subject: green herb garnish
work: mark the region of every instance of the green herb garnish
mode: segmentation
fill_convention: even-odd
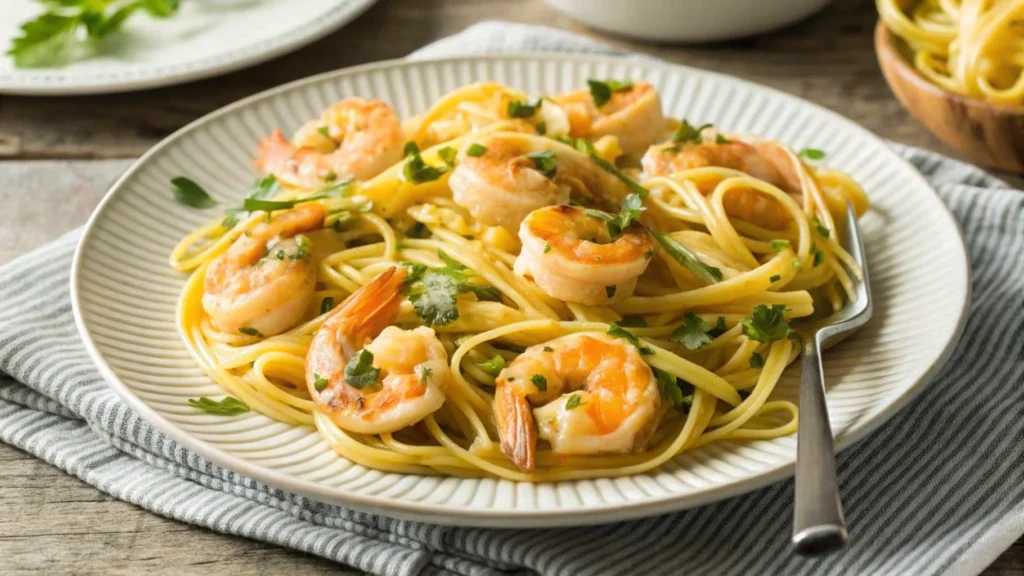
[[[199,409],[211,414],[226,415],[232,416],[250,412],[250,407],[240,400],[231,396],[228,396],[219,401],[205,397],[201,397],[197,399],[188,399],[188,404]]]
[[[404,148],[404,153],[406,158],[402,173],[406,181],[414,183],[422,183],[434,181],[441,177],[448,169],[436,167],[427,164],[422,158],[418,147],[415,142],[409,141]]]
[[[613,298],[616,292],[616,286],[612,285],[605,287],[607,298]]]
[[[779,282],[777,281],[781,280],[781,275],[772,275],[769,280],[770,280],[771,283]]]
[[[683,119],[680,126],[673,135],[672,141],[677,143],[688,142],[701,143],[703,140],[702,132],[706,129],[714,126],[710,123],[695,127],[689,123],[686,119]]]
[[[450,146],[446,146],[438,149],[438,155],[450,168],[454,166],[456,162],[457,152],[455,149]]]
[[[765,360],[763,356],[759,353],[753,353],[749,359],[749,364],[751,368],[761,368],[764,366]]]
[[[549,178],[555,174],[556,170],[556,166],[554,152],[549,150],[543,150],[545,151],[534,152],[524,155],[534,161],[535,166],[537,170]]]
[[[366,349],[362,349],[349,360],[344,370],[344,376],[346,383],[355,388],[362,389],[371,386],[377,382],[379,378],[381,370],[372,366],[374,357],[372,353]]]
[[[780,251],[791,248],[790,241],[781,239],[770,240],[770,246],[772,250],[776,251]]]
[[[543,392],[547,390],[547,382],[546,377],[540,374],[535,374],[530,377],[532,382],[538,389],[538,390]]]
[[[170,180],[173,188],[174,199],[179,203],[188,206],[201,209],[209,208],[217,204],[217,203],[205,190],[191,179],[184,177],[177,177]]]
[[[611,98],[614,92],[626,90],[632,87],[632,81],[628,80],[622,81],[610,80],[602,81],[590,79],[587,82],[595,105],[599,108],[603,107]]]
[[[620,325],[618,323],[612,322],[607,332],[607,335],[624,339],[637,348],[642,355],[649,355],[654,353],[654,350],[647,346],[643,345],[641,340],[634,334],[625,329]]]
[[[613,216],[603,211],[590,209],[585,210],[584,213],[589,216],[598,218],[605,221],[611,239],[614,240],[621,234],[621,232],[631,225],[634,220],[638,220],[642,212],[646,210],[642,203],[640,195],[635,193],[631,193],[623,200],[620,211],[617,215]]]
[[[505,368],[506,364],[505,360],[501,355],[497,355],[485,362],[476,364],[481,370],[493,377],[497,377],[501,371]]]
[[[264,338],[264,336],[261,332],[254,328],[248,327],[240,327],[239,332],[244,335],[260,338]]]
[[[488,148],[482,145],[477,143],[473,143],[467,150],[466,154],[471,157],[479,157],[487,152]]]
[[[799,155],[808,159],[813,160],[819,160],[823,159],[826,155],[824,151],[817,149],[809,148],[805,148],[799,152]]]
[[[684,345],[688,350],[696,350],[706,345],[710,344],[713,340],[711,333],[715,328],[695,314],[689,312],[683,316],[681,324],[674,330],[670,336],[670,341]],[[723,324],[725,318],[719,317]]]
[[[751,316],[742,321],[742,330],[747,337],[758,342],[770,342],[786,338],[789,328],[784,316],[786,308],[785,304],[775,304],[770,307],[759,303],[754,309]]]
[[[694,253],[677,241],[669,236],[653,229],[649,229],[650,233],[662,246],[673,259],[707,285],[714,284],[723,278],[721,270],[706,264],[699,259]]]
[[[321,315],[325,314],[334,308],[334,297],[326,297],[321,301],[320,312]]]
[[[508,102],[507,113],[510,118],[529,118],[535,115],[542,102],[540,98],[532,100],[520,100]]]
[[[329,383],[327,379],[322,377],[318,373],[314,373],[314,387],[316,391],[323,391]]]
[[[647,327],[647,322],[643,317],[639,316],[627,316],[629,315],[623,317],[619,322],[618,320],[618,325],[624,327]]]
[[[577,394],[573,393],[568,399],[565,405],[566,410],[571,410],[581,406],[581,397]]]

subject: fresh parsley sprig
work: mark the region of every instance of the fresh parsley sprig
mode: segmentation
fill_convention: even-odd
[[[21,25],[21,35],[13,39],[7,52],[18,68],[47,67],[59,67],[88,56],[95,52],[101,41],[119,29],[128,18],[140,9],[154,18],[167,18],[174,15],[179,7],[179,0],[37,0],[47,9],[43,14]]]
[[[362,389],[374,385],[379,380],[381,369],[373,367],[374,355],[366,349],[362,349],[356,354],[351,357],[344,370],[344,376],[346,383],[355,388]]]
[[[759,303],[754,309],[750,317],[746,318],[742,321],[742,329],[744,334],[752,340],[765,343],[786,338],[789,331],[789,327],[785,319],[784,314],[787,308],[785,304],[775,304],[770,307]]]
[[[446,266],[429,270],[421,264],[403,263],[408,269],[406,283],[409,299],[414,309],[427,325],[447,325],[459,318],[457,303],[457,294],[473,292],[481,301],[501,301],[500,292],[493,287],[471,284],[465,267],[440,249],[437,253]]]
[[[422,159],[419,148],[415,142],[410,141],[405,144],[404,151],[406,158],[402,173],[406,181],[414,183],[422,183],[434,181],[438,179],[449,170],[445,167],[437,167],[429,165]]]
[[[227,396],[221,400],[215,400],[205,397],[201,397],[197,399],[188,399],[188,404],[208,413],[222,415],[232,416],[250,412],[250,407],[240,400],[231,396]]]
[[[615,322],[611,322],[608,330],[607,331],[607,335],[624,339],[638,349],[641,355],[649,355],[654,354],[654,350],[644,344],[638,337]]]
[[[632,81],[628,80],[621,81],[613,80],[599,81],[601,80],[588,79],[587,82],[595,105],[599,108],[603,107],[611,98],[613,93],[630,89],[633,85]]]
[[[713,339],[725,331],[725,320],[723,316],[718,316],[718,322],[713,326],[695,314],[688,313],[683,316],[682,322],[671,334],[669,339],[673,342],[681,344],[690,350],[696,350],[711,343]]]
[[[673,259],[707,285],[714,284],[723,278],[721,270],[704,263],[693,252],[671,237],[653,229],[649,229],[650,233]]]
[[[631,225],[634,220],[638,220],[641,213],[646,210],[639,195],[631,192],[623,201],[621,207],[620,212],[614,216],[604,211],[593,209],[585,209],[584,214],[605,221],[611,239],[614,240],[627,228]]]

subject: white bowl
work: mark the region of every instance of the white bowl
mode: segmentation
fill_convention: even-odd
[[[804,18],[823,8],[831,0],[545,0],[549,5],[583,24],[604,31],[650,41],[679,42],[695,42],[724,40],[753,35],[780,28]]]

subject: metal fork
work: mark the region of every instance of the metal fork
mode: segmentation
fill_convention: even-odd
[[[870,319],[873,311],[865,255],[854,208],[848,203],[845,232],[842,242],[863,271],[861,279],[852,278],[855,282],[856,297],[831,316],[793,328],[802,338],[802,372],[799,399],[798,443],[795,476],[795,504],[792,542],[797,553],[804,555],[824,554],[841,548],[848,538],[837,483],[833,439],[825,399],[825,389],[820,353],[823,348],[837,341],[863,325]]]

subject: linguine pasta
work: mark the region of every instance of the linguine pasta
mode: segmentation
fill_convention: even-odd
[[[401,137],[415,143],[397,163],[362,181],[328,173],[321,188],[295,187],[270,176],[242,209],[186,235],[170,256],[170,265],[189,274],[180,295],[177,318],[180,335],[203,370],[230,395],[261,414],[286,424],[315,427],[338,455],[369,468],[396,473],[494,477],[531,482],[620,476],[648,472],[687,450],[716,441],[776,438],[796,431],[797,406],[770,397],[785,368],[799,356],[801,344],[788,325],[838,310],[850,296],[860,270],[836,238],[848,201],[861,213],[867,208],[864,192],[847,176],[819,164],[778,143],[659,118],[657,159],[669,161],[722,150],[768,155],[792,185],[787,190],[738,168],[706,162],[663,170],[640,168],[638,155],[621,154],[621,134],[580,131],[576,123],[580,114],[602,115],[601,121],[630,111],[615,99],[631,90],[628,82],[607,82],[580,96],[537,101],[495,83],[469,86],[445,96],[426,114],[402,122]],[[648,429],[638,431],[631,448],[577,453],[557,452],[541,437],[531,470],[517,465],[504,449],[494,401],[517,359],[577,334],[586,334],[637,352],[656,379],[660,398]],[[396,266],[410,274],[398,299],[396,325],[407,330],[428,325],[443,346],[450,370],[441,407],[410,425],[380,433],[359,433],[340,425],[323,407],[334,405],[319,396],[326,379],[309,371],[310,349],[319,330],[353,293]],[[511,161],[531,168],[530,178],[550,180],[581,218],[592,218],[602,232],[584,243],[601,247],[630,232],[652,245],[635,286],[609,283],[606,302],[584,303],[555,298],[516,263],[526,252],[515,226],[490,224],[477,218],[488,207],[459,204],[454,171],[496,153],[497,141],[526,141],[533,151]],[[221,329],[204,307],[210,271],[235,243],[298,205],[322,205],[324,225],[306,233],[299,247],[315,268],[315,287],[298,323],[275,335]],[[569,390],[544,404],[565,403],[564,410],[595,410],[597,397]],[[435,287],[414,276],[432,273],[457,279],[457,294],[434,294]],[[357,392],[368,396],[383,385],[381,380]],[[761,223],[756,216],[769,208],[774,220]],[[445,308],[446,296],[454,297],[454,308]],[[264,258],[274,257],[271,243]]]

